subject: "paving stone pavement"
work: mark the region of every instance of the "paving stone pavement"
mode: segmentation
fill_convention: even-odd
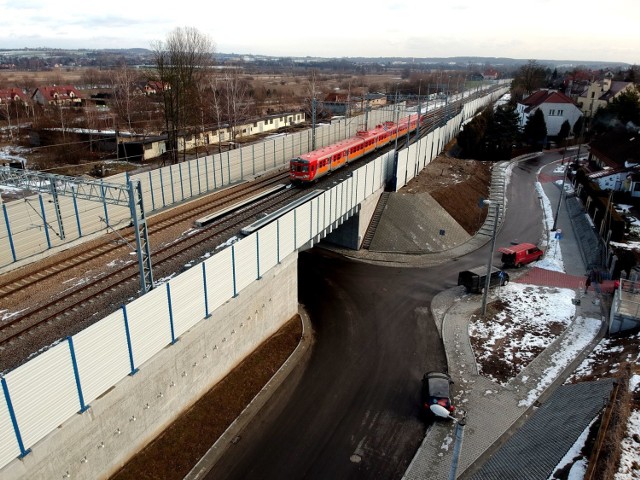
[[[597,343],[606,330],[603,314],[605,310],[599,298],[600,290],[591,289],[583,294],[585,275],[593,259],[584,253],[589,247],[579,247],[583,235],[587,237],[586,246],[592,241],[592,232],[584,226],[584,220],[576,213],[575,204],[558,211],[559,225],[572,225],[561,244],[561,251],[569,260],[568,273],[556,272],[533,268],[527,270],[515,280],[525,283],[576,289],[579,301],[574,319],[565,332],[540,354],[510,382],[503,386],[479,375],[468,335],[469,318],[480,309],[480,298],[476,295],[466,295],[461,287],[452,288],[437,295],[432,302],[431,310],[443,340],[449,367],[449,372],[456,383],[454,391],[458,408],[466,411],[466,423],[456,471],[452,478],[468,478],[517,431],[537,409],[538,400],[546,399],[568,376]],[[451,479],[456,426],[452,421],[437,421],[428,430],[424,440],[403,478],[410,479]],[[574,344],[581,338],[580,354],[571,360],[558,361],[558,356],[566,350],[567,344]],[[558,189],[547,177],[545,192],[552,198]],[[572,224],[577,219],[581,225],[576,227]],[[500,194],[500,189],[492,190],[495,195]],[[582,253],[576,262],[576,252]],[[508,169],[504,167],[503,172],[508,175]],[[495,476],[494,478],[516,478]],[[585,336],[585,330],[591,335]]]
[[[461,286],[440,293],[432,300],[431,311],[444,343],[450,373],[456,383],[454,391],[458,408],[466,411],[467,417],[455,478],[470,478],[534,413],[537,404],[532,395],[540,401],[547,398],[568,376],[597,343],[605,331],[604,321],[596,328],[585,319],[601,320],[608,307],[601,300],[602,288],[610,285],[591,286],[587,294],[583,293],[586,272],[598,262],[597,237],[577,198],[567,197],[557,216],[558,228],[562,227],[563,233],[560,245],[566,273],[554,272],[536,268],[524,269],[512,280],[536,285],[562,287],[576,289],[581,298],[573,321],[563,334],[558,338],[514,379],[503,386],[479,375],[468,335],[468,325],[471,315],[480,309],[481,296],[465,295]],[[491,240],[493,229],[493,216],[488,216],[479,232],[462,244],[459,237],[449,244],[439,245],[429,252],[353,251],[336,248],[343,254],[363,261],[401,266],[426,266],[438,264],[466,254],[479,248]],[[450,421],[437,421],[429,430],[403,478],[407,480],[442,479],[451,478],[456,425]],[[496,164],[492,176],[490,201],[500,204],[501,210],[505,207],[505,189],[511,170],[522,159]],[[583,345],[581,351],[571,363],[557,368],[555,356],[564,349],[567,342],[575,341],[578,337],[577,332],[591,327],[591,340]],[[560,186],[554,182],[559,176],[542,171],[539,180],[552,206],[558,205]],[[379,237],[379,244],[389,245],[393,243]],[[383,229],[379,235],[387,235]],[[536,389],[542,383],[544,388]]]

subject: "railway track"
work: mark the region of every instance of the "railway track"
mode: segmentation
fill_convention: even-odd
[[[126,249],[128,257],[122,265],[52,297],[45,302],[22,311],[13,318],[0,322],[0,350],[4,353],[0,362],[0,372],[14,367],[23,362],[10,352],[21,350],[25,339],[39,339],[39,343],[28,348],[35,351],[76,332],[114,311],[122,304],[139,294],[139,266],[128,254],[130,247],[125,243],[133,241],[133,230],[128,228],[122,242],[114,243],[114,236],[100,242],[88,251],[80,251],[74,258],[52,263],[35,273],[14,276],[4,275],[8,280],[0,284],[0,295],[4,301],[17,293],[37,289],[42,282],[51,281],[58,275],[118,255],[123,256]],[[259,212],[272,211],[306,193],[304,189],[284,189],[217,221],[209,226],[179,236],[164,244],[152,249],[155,280],[184,270],[184,265],[208,253],[237,233],[244,224],[251,223]],[[196,219],[207,213],[221,209],[287,178],[288,172],[262,177],[251,183],[239,185],[189,203],[189,210],[172,209],[171,213],[159,214],[149,219],[150,242],[177,223],[191,227]],[[459,111],[461,102],[453,102],[446,108],[428,112],[418,135],[423,137]],[[341,174],[360,167],[367,159],[362,159],[340,170]],[[415,140],[415,135],[409,135],[398,140],[398,148]],[[338,178],[332,174],[324,180],[329,184],[334,183]],[[386,149],[393,149],[395,145],[389,145]]]
[[[61,316],[77,313],[84,304],[89,305],[122,285],[130,282],[137,286],[139,276],[138,263],[132,260],[125,265],[119,267],[109,273],[89,281],[67,292],[63,293],[50,301],[22,312],[19,316],[0,323],[0,346],[15,339],[25,332],[33,330],[37,325],[53,322]],[[183,264],[184,258],[193,259],[214,248],[237,232],[241,226],[254,220],[258,213],[266,210],[278,208],[305,192],[293,189],[287,189],[275,193],[262,201],[244,208],[230,216],[225,217],[208,227],[196,229],[191,233],[153,251],[154,270],[159,271],[174,270]],[[189,220],[194,216],[190,214],[177,216]],[[198,209],[200,215],[203,209]]]
[[[16,276],[6,274],[7,280],[0,280],[0,295],[4,301],[9,300],[12,295],[27,288],[32,288],[58,274],[81,266],[88,263],[130,248],[126,244],[135,244],[135,237],[132,229],[128,228],[118,243],[114,241],[113,235],[108,236],[100,241],[97,245],[92,245],[91,249],[80,251],[76,256],[59,261],[52,257],[53,263],[42,262],[43,266],[38,272],[31,272]],[[154,236],[179,222],[185,222],[196,218],[209,211],[219,209],[272,185],[288,180],[288,173],[279,173],[252,182],[239,185],[226,190],[224,196],[220,197],[220,192],[207,196],[209,199],[187,211],[169,216],[165,214],[156,215],[148,220],[148,230],[150,243],[154,241]]]

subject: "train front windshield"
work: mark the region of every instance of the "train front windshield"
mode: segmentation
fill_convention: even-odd
[[[299,159],[296,159],[291,162],[291,166],[290,169],[292,173],[308,173],[309,171],[309,163],[308,161]]]

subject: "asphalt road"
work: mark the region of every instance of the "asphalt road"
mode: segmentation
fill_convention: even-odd
[[[486,265],[489,249],[487,245],[478,251],[435,267],[423,268],[396,268],[356,262],[317,248],[301,254],[299,261],[299,297],[310,315],[315,333],[315,342],[306,359],[297,366],[255,421],[250,424],[209,473],[207,479],[346,479],[401,478],[424,436],[426,427],[419,418],[420,380],[426,370],[446,370],[445,354],[430,312],[430,302],[437,293],[456,284],[458,271],[480,265]],[[536,159],[515,167],[508,189],[508,205],[504,224],[497,237],[496,246],[525,241],[538,242],[542,234],[542,220],[537,193],[533,186],[534,176],[544,159]],[[499,265],[499,254],[494,254],[494,264]]]

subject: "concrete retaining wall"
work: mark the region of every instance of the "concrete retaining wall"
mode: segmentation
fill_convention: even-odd
[[[170,345],[143,365],[135,375],[127,377],[102,396],[93,402],[88,410],[73,417],[32,447],[32,451],[22,459],[15,459],[1,471],[3,480],[68,478],[93,480],[97,478],[108,478],[206,392],[219,381],[247,355],[297,313],[297,252],[283,259],[281,264],[267,272],[260,281],[256,281],[213,313],[211,318],[201,321],[174,344]]]
[[[337,245],[354,250],[358,250],[362,244],[364,236],[373,216],[380,197],[385,189],[381,188],[361,202],[359,206],[360,209],[358,214],[353,216],[328,236],[326,240]]]

